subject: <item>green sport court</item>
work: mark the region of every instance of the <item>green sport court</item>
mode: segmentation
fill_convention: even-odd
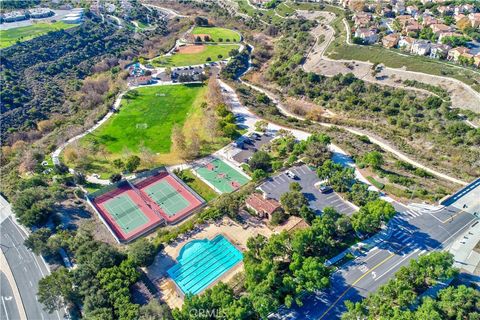
[[[120,227],[123,234],[127,234],[131,232],[144,224],[148,223],[149,219],[141,210],[132,200],[127,194],[123,194],[116,197],[104,203],[103,205],[106,209],[117,225]]]
[[[157,183],[145,188],[144,190],[150,198],[154,200],[154,202],[158,204],[168,216],[172,216],[185,209],[190,206],[190,202],[181,195],[181,190],[176,190],[167,180],[162,180]]]
[[[196,167],[195,171],[201,178],[214,187],[217,192],[224,193],[231,192],[237,189],[246,184],[250,180],[246,176],[242,174],[233,168],[225,162],[217,158],[216,158],[211,161],[205,165],[197,168]]]

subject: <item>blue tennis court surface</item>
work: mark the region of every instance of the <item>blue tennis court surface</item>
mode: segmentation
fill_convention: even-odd
[[[181,250],[177,259],[177,263],[167,271],[168,275],[172,278],[184,293],[196,294],[202,291],[222,275],[242,260],[243,256],[241,252],[224,237],[218,234],[214,239],[194,240],[187,243]]]

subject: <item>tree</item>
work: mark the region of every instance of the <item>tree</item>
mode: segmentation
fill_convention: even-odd
[[[59,268],[39,281],[38,297],[38,301],[45,306],[45,310],[51,313],[66,306],[75,300],[75,295],[73,287],[72,279],[68,270],[63,267]]]
[[[370,152],[365,154],[363,158],[363,162],[368,165],[375,169],[380,169],[381,167],[384,163],[383,155],[380,152],[376,151],[372,151]]]
[[[292,182],[291,184],[290,182],[289,189],[291,191],[296,191],[300,192],[302,189],[301,185],[297,182]]]
[[[39,186],[37,187],[29,188],[18,192],[14,197],[12,203],[12,209],[21,223],[28,227],[34,226],[46,221],[53,211],[53,206],[55,202],[55,198],[53,198],[52,192],[48,188]]]
[[[130,172],[134,172],[138,167],[140,164],[141,160],[138,156],[134,155],[131,155],[127,160],[125,164],[125,167],[126,171]]]
[[[153,261],[155,257],[156,251],[155,247],[150,241],[145,238],[143,238],[136,241],[128,247],[128,255],[134,264],[138,266],[145,267],[149,266]]]
[[[25,246],[33,252],[38,255],[50,255],[51,251],[47,243],[48,240],[52,234],[50,228],[39,228],[30,234],[24,242]]]
[[[194,159],[198,157],[200,153],[201,145],[201,140],[199,134],[195,131],[191,133],[189,146],[188,149],[188,155],[189,159]]]
[[[260,120],[255,123],[255,131],[261,132],[265,132],[268,126],[268,122],[267,122],[264,120]]]
[[[314,166],[318,166],[320,165],[331,157],[331,153],[328,149],[327,145],[325,143],[318,141],[310,141],[307,145],[306,149],[304,153],[305,156],[308,162]]]
[[[115,183],[120,181],[122,179],[122,175],[120,173],[116,173],[111,175],[110,175],[109,179],[111,183]]]
[[[172,315],[171,311],[167,304],[161,303],[156,299],[151,299],[148,304],[140,307],[139,312],[138,320],[172,320],[174,319]]]
[[[359,211],[353,214],[351,218],[353,227],[355,231],[360,232],[368,233],[369,234],[373,233],[379,229],[382,223],[386,223],[395,215],[396,211],[394,207],[389,203],[380,199],[367,203],[365,206],[361,207]]]
[[[115,159],[112,161],[112,165],[113,164],[115,168],[120,169],[122,169],[124,166],[124,162],[120,159]]]
[[[272,213],[271,219],[270,221],[273,226],[275,226],[279,225],[285,221],[286,220],[286,216],[283,210],[276,210],[276,211]]]
[[[195,25],[200,26],[207,26],[209,25],[208,18],[197,16],[196,16],[194,20],[195,24]]]
[[[254,153],[249,161],[249,165],[252,170],[261,169],[267,172],[271,170],[271,158],[269,154],[266,152],[261,150]]]
[[[286,212],[287,213],[291,215],[299,215],[300,211],[300,210],[304,205],[308,206],[308,202],[304,195],[299,191],[290,191],[281,195],[280,200],[280,202],[282,206]]]
[[[305,220],[308,224],[311,224],[314,219],[316,218],[316,214],[315,213],[311,208],[306,205],[303,205],[300,210],[299,214],[301,218]]]
[[[172,138],[171,136],[172,142],[172,151],[177,154],[181,157],[184,157],[186,153],[186,144],[185,137],[180,126],[176,123],[173,127],[172,132]]]
[[[253,171],[252,176],[253,181],[259,181],[267,177],[268,175],[264,170],[260,169],[257,169]]]
[[[354,183],[351,188],[347,194],[347,199],[352,202],[359,206],[363,206],[372,201],[378,199],[379,195],[378,192],[368,190],[368,185],[361,183]]]

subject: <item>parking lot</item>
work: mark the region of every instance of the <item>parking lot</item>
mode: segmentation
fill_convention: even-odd
[[[296,175],[296,179],[289,178],[285,172],[284,172],[271,178],[259,187],[269,197],[279,201],[282,194],[288,192],[290,183],[297,182],[301,185],[303,193],[307,199],[311,208],[319,215],[325,207],[334,207],[338,212],[350,215],[355,212],[355,208],[345,201],[337,194],[333,190],[323,194],[315,186],[320,180],[315,172],[306,165],[302,165],[289,169]]]
[[[247,163],[249,159],[256,151],[261,149],[261,147],[269,142],[273,139],[273,135],[267,135],[263,134],[257,138],[243,137],[237,141],[237,147],[242,150],[232,157],[237,163]]]

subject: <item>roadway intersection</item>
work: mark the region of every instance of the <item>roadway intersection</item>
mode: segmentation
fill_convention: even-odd
[[[393,203],[398,213],[389,223],[387,235],[383,241],[355,259],[344,265],[331,276],[331,287],[327,290],[310,295],[305,298],[303,307],[299,307],[289,310],[282,310],[271,318],[286,319],[339,319],[341,315],[346,309],[344,302],[348,300],[358,301],[372,292],[391,278],[400,267],[406,265],[411,260],[430,251],[442,249],[473,224],[475,217],[454,207],[447,207],[434,210],[414,210],[397,203]]]

